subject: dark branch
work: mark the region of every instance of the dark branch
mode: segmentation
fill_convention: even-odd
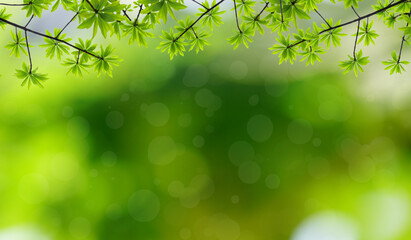
[[[266,2],[265,6],[263,8],[255,18],[255,20],[258,20],[261,15],[268,6],[269,4],[269,2]]]
[[[60,42],[75,49],[85,53],[96,58],[100,59],[102,58],[98,56],[93,53],[83,49],[79,48],[76,46],[66,41],[59,39],[55,37],[49,36],[45,34],[35,31],[24,26],[19,25],[2,18],[0,18],[0,22],[1,21],[7,24],[23,30],[26,32],[29,32],[37,35],[40,36]]]
[[[223,2],[226,0],[220,0],[219,2],[214,5],[202,14],[187,28],[175,39],[173,40],[176,41],[180,38],[191,28],[200,20],[207,14],[212,10],[222,3]]]
[[[4,3],[0,3],[0,5],[5,6],[25,6],[30,5],[33,3],[21,4],[16,4]]]
[[[78,11],[71,19],[63,28],[58,34],[56,37],[57,38],[60,36],[63,31],[67,28],[70,23],[74,21],[74,20],[77,16],[79,13]]]
[[[206,6],[199,2],[195,0],[191,0],[194,2],[206,9],[208,9]]]
[[[240,28],[238,18],[237,9],[235,0],[233,0],[234,4],[235,13],[236,23],[238,29],[241,34],[242,32],[242,30]]]
[[[355,41],[354,45],[353,56],[354,60],[356,60],[356,54],[355,56],[356,51],[356,48],[358,39],[360,24],[360,20],[358,20],[357,29]]]
[[[315,9],[314,10],[322,19],[328,26],[330,29],[331,27],[331,26],[321,14]]]
[[[320,35],[331,30],[341,28],[347,25],[349,25],[358,21],[360,21],[363,19],[368,18],[382,12],[384,12],[400,4],[405,2],[409,2],[409,0],[400,0],[400,1],[393,3],[395,1],[393,1],[388,5],[387,6],[376,11],[370,13],[366,15],[362,16],[350,21],[322,30],[317,34]],[[293,47],[298,45],[308,40],[304,39],[303,39],[289,46],[289,47]]]
[[[30,68],[29,73],[30,75],[32,71],[32,62],[30,50],[28,38],[27,33],[27,31],[25,31],[25,35],[26,43],[27,50],[30,64]]]
[[[136,26],[138,22],[138,20],[140,16],[140,14],[143,8],[143,4],[140,4],[139,9],[138,15],[137,16],[134,22],[135,27]]]

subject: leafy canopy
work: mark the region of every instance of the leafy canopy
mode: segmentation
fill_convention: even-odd
[[[369,57],[362,54],[367,51],[360,48],[375,44],[379,35],[374,28],[373,18],[382,20],[386,27],[400,30],[401,35],[397,36],[399,47],[398,54],[393,50],[390,60],[382,62],[391,73],[402,73],[409,62],[402,59],[404,49],[410,44],[411,34],[411,3],[407,0],[374,0],[373,5],[361,0],[330,0],[337,5],[340,1],[344,6],[341,10],[347,12],[348,19],[325,18],[322,0],[264,0],[260,1],[246,0],[137,0],[132,3],[121,0],[17,0],[12,4],[4,3],[0,0],[0,29],[11,29],[10,40],[5,46],[13,57],[24,57],[23,67],[16,71],[16,77],[22,80],[22,85],[41,85],[47,77],[39,72],[32,60],[30,38],[36,35],[43,38],[44,43],[38,45],[44,49],[46,58],[55,59],[67,68],[67,74],[81,76],[91,70],[97,73],[112,76],[113,68],[121,61],[114,53],[114,48],[110,45],[106,46],[99,44],[96,35],[105,38],[114,37],[127,40],[129,44],[135,44],[148,47],[150,39],[155,37],[155,31],[158,26],[171,22],[174,26],[168,30],[162,29],[160,36],[162,40],[157,48],[169,55],[171,60],[179,55],[183,56],[188,51],[201,52],[210,44],[209,39],[215,29],[223,24],[223,15],[229,11],[232,20],[227,20],[234,30],[226,39],[235,49],[241,46],[248,48],[254,37],[266,34],[267,30],[277,41],[269,49],[280,58],[278,63],[304,61],[308,66],[321,61],[321,56],[331,47],[340,47],[342,38],[352,38],[354,48],[347,60],[341,61],[339,65],[343,68],[345,73],[353,71],[356,77],[369,62]],[[71,13],[73,17],[61,28],[56,28],[42,32],[31,28],[31,22],[38,20],[47,11],[53,12],[60,8]],[[89,30],[89,38],[78,38],[75,31],[67,31],[69,25],[78,29]],[[360,6],[370,9],[368,13],[361,15],[355,10]],[[349,33],[344,27],[349,25],[358,26]],[[197,7],[194,14],[186,8],[190,5]],[[11,8],[20,9],[12,12]],[[312,27],[302,28],[308,24]],[[22,17],[27,19],[22,21]]]

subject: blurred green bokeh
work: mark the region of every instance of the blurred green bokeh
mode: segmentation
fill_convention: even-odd
[[[65,69],[54,62],[46,59],[40,49],[34,49],[35,64],[50,75],[44,89],[20,87],[17,79],[13,77],[14,69],[22,61],[7,58],[7,49],[1,49],[0,108],[0,240],[96,239],[239,240],[407,240],[411,238],[410,209],[411,104],[409,74],[389,78],[378,63],[378,57],[385,53],[375,50],[371,51],[376,60],[359,79],[342,74],[337,65],[339,59],[345,56],[346,48],[331,51],[320,65],[306,68],[304,63],[278,66],[276,57],[267,50],[272,42],[258,37],[251,48],[234,51],[224,40],[231,27],[230,22],[209,41],[213,44],[201,54],[187,54],[172,61],[155,49],[157,38],[145,49],[110,40],[124,60],[114,72],[114,78],[99,77],[92,73],[81,79],[65,75]],[[0,39],[1,46],[8,41],[4,34]],[[352,40],[348,37],[345,43],[350,46]],[[386,46],[397,46],[389,41]]]

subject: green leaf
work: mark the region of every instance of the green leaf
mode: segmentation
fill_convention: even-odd
[[[360,43],[363,41],[364,41],[364,45],[367,46],[371,43],[375,45],[374,39],[378,37],[379,36],[376,32],[375,30],[371,30],[371,29],[373,25],[373,21],[372,20],[369,24],[365,21],[363,21],[362,25],[359,30],[358,34],[359,38],[358,39],[358,43]],[[351,35],[354,36],[356,36],[356,34]]]
[[[248,47],[248,42],[252,42],[251,36],[255,35],[254,34],[254,30],[250,27],[246,27],[245,23],[243,23],[240,27],[241,30],[235,32],[237,33],[234,36],[227,39],[230,44],[233,45],[235,50],[242,42],[247,49]]]
[[[306,60],[306,65],[308,65],[311,63],[313,66],[316,61],[321,62],[321,60],[319,56],[319,54],[322,54],[326,52],[321,48],[319,47],[308,47],[304,52],[300,53],[303,57],[300,61],[302,61]]]
[[[179,54],[184,57],[185,45],[184,47],[185,44],[180,40],[182,39],[177,39],[177,36],[175,36],[172,29],[171,28],[170,33],[163,31],[163,35],[159,37],[165,40],[161,42],[159,46],[156,48],[161,49],[162,53],[163,52],[167,51],[170,56],[171,61],[175,56]]]
[[[14,33],[11,30],[11,34],[13,41],[9,42],[6,46],[10,51],[10,56],[13,55],[16,57],[20,57],[20,52],[21,52],[26,55],[27,55],[26,47],[27,47],[26,41],[25,37],[22,36],[21,31]]]
[[[113,66],[118,66],[118,62],[120,62],[120,60],[117,56],[113,56],[114,49],[113,49],[111,45],[110,45],[105,48],[104,49],[101,45],[100,48],[100,52],[97,53],[97,56],[99,56],[99,58],[95,58],[95,61],[93,62],[94,70],[97,72],[98,76],[102,73],[104,73],[112,77],[112,72]]]
[[[130,44],[137,42],[140,46],[145,45],[143,46],[147,46],[146,38],[149,37],[154,37],[154,35],[147,30],[151,30],[150,26],[146,23],[132,22],[128,20],[127,20],[125,24],[124,23],[122,27],[123,29],[123,37],[128,36],[130,36],[129,43]]]
[[[41,17],[42,11],[44,10],[48,10],[49,4],[50,6],[53,1],[51,0],[25,0],[22,2],[26,5],[22,7],[22,9],[27,11],[26,16],[27,17],[33,16],[37,17]]]
[[[341,37],[347,35],[342,33],[341,34],[342,28],[335,28],[329,31],[328,31],[321,35],[320,40],[320,41],[324,41],[327,46],[327,50],[329,48],[331,43],[332,43],[334,47],[340,46]],[[333,21],[331,18],[326,22],[332,27],[340,25],[341,21],[338,21],[334,26]],[[330,27],[326,24],[322,24],[322,26],[324,29],[328,29]]]
[[[223,24],[222,17],[219,15],[221,15],[226,11],[218,11],[220,10],[220,6],[217,6],[214,8],[205,15],[204,16],[201,20],[203,26],[206,26],[210,28],[210,30],[213,30],[213,25],[218,26],[221,24]],[[199,8],[200,13],[197,13],[196,16],[200,16],[205,13],[209,9],[215,5],[216,5],[216,1],[214,0],[212,4],[210,5],[207,0],[203,3],[207,8],[208,9],[203,8]]]
[[[283,37],[282,35],[275,39],[281,44],[274,44],[272,48],[268,48],[273,51],[273,54],[279,54],[279,58],[280,58],[279,62],[280,64],[284,61],[289,61],[292,65],[297,56],[297,52],[292,45],[291,40],[290,42],[290,38],[289,34],[287,38]]]
[[[73,75],[82,77],[82,73],[84,72],[88,72],[85,70],[91,66],[85,62],[83,58],[80,58],[81,51],[78,51],[76,57],[75,55],[73,59],[66,59],[66,61],[61,65],[68,67],[69,69],[67,73],[68,74],[73,74]]]
[[[66,34],[60,34],[61,30],[56,28],[55,27],[54,34],[53,36],[47,29],[45,34],[53,38],[55,38],[53,39],[49,38],[44,37],[45,44],[40,45],[38,46],[46,48],[46,57],[48,57],[52,60],[55,55],[60,61],[63,54],[69,54],[69,47],[63,43],[54,39],[56,39],[63,40],[61,41],[68,42],[72,40],[69,38],[65,38]]]
[[[43,88],[42,82],[46,80],[47,79],[46,74],[41,74],[37,72],[38,70],[38,68],[34,69],[31,70],[29,66],[25,63],[23,61],[22,69],[20,69],[16,70],[16,77],[20,79],[23,79],[21,86],[27,85],[29,89],[32,84],[33,84]]]
[[[390,70],[390,74],[392,75],[394,73],[401,73],[404,71],[405,71],[404,65],[408,65],[410,63],[407,61],[401,61],[399,55],[398,57],[395,51],[393,51],[391,55],[392,57],[392,59],[386,61],[382,61],[383,64],[386,65],[385,70]]]
[[[363,57],[362,54],[362,50],[361,50],[355,54],[355,58],[349,55],[348,54],[349,60],[344,61],[340,61],[340,65],[338,65],[344,69],[345,69],[344,74],[348,73],[350,71],[354,70],[355,75],[357,78],[359,70],[360,71],[363,72],[363,70],[362,66],[363,66],[369,63],[368,57]]]

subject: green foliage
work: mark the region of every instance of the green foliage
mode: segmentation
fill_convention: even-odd
[[[1,19],[5,19],[8,20],[11,16],[11,14],[7,14],[6,11],[6,9],[4,8],[2,9],[0,9],[0,17]],[[2,27],[2,29],[6,29],[4,28],[8,25],[5,22],[1,21],[0,22],[0,27]]]
[[[86,69],[90,67],[90,65],[86,63],[86,61],[82,58],[78,57],[80,56],[80,50],[77,55],[78,56],[73,59],[67,59],[63,64],[63,66],[65,66],[69,68],[67,74],[72,74],[76,76],[82,76],[83,72],[86,72]]]
[[[292,47],[292,45],[290,41],[290,36],[289,36],[286,38],[282,35],[278,38],[275,39],[281,44],[276,44],[272,47],[269,49],[273,51],[273,54],[279,54],[279,58],[281,59],[279,61],[280,65],[283,61],[287,61],[287,60],[291,63],[293,63],[296,58],[297,54],[297,53],[296,49]]]
[[[27,17],[33,16],[37,17],[41,17],[43,10],[48,10],[49,6],[53,1],[54,0],[24,0],[23,3],[26,4],[26,5],[22,7],[22,9],[27,11],[26,16]]]
[[[336,47],[340,45],[341,37],[347,35],[342,33],[341,34],[342,28],[335,28],[333,29],[325,32],[321,37],[320,41],[323,41],[327,46],[329,49],[331,42],[335,48]],[[332,18],[327,21],[329,23],[327,24],[322,24],[322,26],[325,30],[329,26],[333,27],[341,24],[341,21],[338,21],[334,26]]]
[[[6,47],[7,48],[10,50],[10,56],[20,57],[20,53],[22,52],[23,54],[27,55],[27,52],[25,48],[27,44],[25,41],[26,40],[25,37],[22,36],[21,31],[14,33],[11,30],[12,41],[7,44]]]
[[[91,5],[86,1],[83,2],[83,6],[80,16],[82,20],[81,24],[77,27],[80,29],[86,29],[93,28],[93,37],[96,36],[98,30],[100,30],[102,35],[107,38],[107,33],[113,31],[113,27],[110,23],[117,21],[125,20],[125,17],[118,14],[126,7],[118,1],[98,0],[90,0]]]
[[[223,23],[222,18],[223,17],[219,16],[226,12],[224,11],[220,11],[220,7],[218,6],[217,6],[210,11],[211,7],[217,5],[216,4],[215,0],[212,2],[211,6],[207,0],[202,4],[207,8],[200,8],[197,10],[201,11],[195,15],[200,16],[204,15],[201,20],[203,27],[205,26],[209,27],[210,30],[213,30],[213,25],[218,26]]]
[[[146,38],[149,37],[154,37],[154,35],[153,34],[149,32],[151,26],[147,23],[143,23],[133,22],[127,20],[125,24],[122,27],[124,34],[122,35],[126,36],[130,35],[129,44],[136,42],[141,46],[142,45],[147,46]]]
[[[240,14],[240,16],[243,12],[245,16],[249,16],[255,13],[254,6],[256,3],[255,1],[247,0],[236,0],[236,6],[238,10],[238,14]],[[234,8],[230,9],[233,10],[234,10]]]
[[[306,65],[308,65],[311,63],[313,66],[316,61],[321,62],[321,60],[319,56],[319,54],[323,54],[326,52],[320,47],[312,47],[310,46],[304,51],[300,54],[304,57],[300,60],[302,61],[306,60]]]
[[[394,73],[401,73],[404,71],[405,71],[404,65],[408,65],[410,63],[407,61],[400,61],[400,57],[397,55],[395,51],[393,51],[391,55],[392,57],[392,59],[391,60],[383,61],[382,63],[388,66],[384,69],[386,70],[390,70],[390,74],[392,75]]]
[[[97,54],[98,58],[95,58],[93,63],[94,69],[97,73],[99,76],[102,72],[112,77],[112,72],[113,66],[117,66],[120,60],[117,56],[113,56],[114,49],[113,49],[111,45],[107,46],[109,47],[104,48],[100,45],[100,50]]]
[[[33,46],[28,44],[28,36],[35,35],[43,37],[44,43],[38,44],[45,49],[47,58],[59,60],[68,70],[66,73],[81,76],[91,68],[99,75],[103,73],[112,76],[113,67],[121,60],[114,56],[112,46],[104,47],[98,43],[98,36],[107,37],[116,36],[119,40],[127,39],[129,44],[148,45],[148,39],[155,37],[153,30],[158,26],[164,24],[174,24],[169,32],[162,30],[162,40],[157,48],[168,53],[171,59],[179,55],[183,56],[186,51],[201,52],[210,44],[208,40],[215,28],[223,24],[223,15],[227,11],[222,9],[222,3],[229,0],[197,0],[193,1],[175,0],[138,0],[128,4],[118,0],[19,0],[20,4],[6,5],[12,7],[19,8],[27,19],[26,24],[11,22],[12,16],[5,8],[0,8],[0,26],[4,29],[8,26],[13,28],[11,33],[12,39],[6,46],[12,56],[18,57],[25,56],[29,58],[30,66],[23,65],[23,70],[19,70],[19,78],[39,86],[44,76],[34,71],[30,51]],[[366,46],[373,44],[378,36],[372,17],[379,17],[388,28],[396,27],[403,32],[403,40],[399,54],[390,61],[384,61],[387,70],[398,73],[403,72],[408,61],[399,61],[404,44],[409,45],[411,37],[411,3],[407,0],[376,0],[371,12],[357,16],[355,9],[359,7],[361,0],[331,0],[332,3],[343,3],[349,19],[344,21],[324,18],[321,12],[325,11],[321,6],[322,0],[264,0],[260,2],[249,0],[230,0],[232,4],[227,10],[232,14],[230,23],[234,29],[234,35],[226,39],[235,49],[242,45],[248,48],[257,31],[263,36],[268,29],[278,37],[271,36],[277,41],[270,49],[274,54],[278,54],[280,63],[287,62],[305,61],[308,66],[321,61],[320,55],[325,53],[331,45],[335,47],[341,46],[341,41],[346,31],[345,27],[352,24],[358,27],[348,34],[358,39],[354,42],[354,56],[349,56],[349,59],[340,63],[345,72],[353,70],[356,76],[370,60],[362,55],[362,51],[355,52],[357,45],[362,43]],[[55,28],[53,34],[47,30],[43,33],[30,28],[30,22],[42,17],[45,11],[55,11],[59,8],[72,13],[72,17],[61,29]],[[81,30],[88,30],[90,39],[79,38],[77,42],[73,43],[66,29],[70,24]],[[195,13],[186,12],[189,16],[180,16],[177,12],[186,9],[189,4],[195,4],[198,8]],[[311,21],[313,16],[319,17],[321,22]],[[302,28],[308,24],[313,27]],[[74,30],[71,34],[76,35]]]
[[[358,43],[360,43],[363,41],[364,41],[364,45],[367,46],[371,43],[375,45],[374,39],[378,37],[379,36],[376,32],[375,30],[371,30],[371,29],[373,25],[373,21],[372,20],[369,24],[365,21],[363,21],[361,28],[360,26],[358,37],[359,35]],[[355,34],[351,35],[353,36],[357,35]]]
[[[31,69],[24,61],[21,70],[16,70],[16,74],[17,78],[22,79],[23,79],[21,86],[27,85],[29,89],[32,84],[39,86],[39,87],[43,87],[42,82],[46,80],[47,79],[46,74],[41,74],[37,72],[38,68],[34,69]]]
[[[363,66],[369,63],[368,57],[363,57],[362,54],[362,50],[361,50],[357,53],[355,53],[355,57],[348,55],[349,59],[350,60],[342,61],[340,62],[340,66],[344,69],[345,69],[344,73],[348,73],[348,72],[353,70],[355,74],[355,76],[358,76],[359,71],[363,72],[363,70],[362,66]]]
[[[48,31],[46,29],[46,34],[53,38],[44,38],[45,44],[40,45],[40,47],[42,47],[46,48],[46,57],[48,57],[52,60],[55,54],[60,61],[64,53],[65,54],[69,54],[69,50],[70,48],[59,41],[53,39],[59,39],[63,41],[68,42],[72,40],[69,38],[65,38],[66,34],[62,34],[60,35],[61,30],[56,28],[54,31],[54,35],[53,35]]]
[[[354,7],[354,8],[358,8],[359,7],[358,3],[362,0],[343,0],[345,8]]]
[[[173,19],[177,19],[176,18],[174,14],[174,10],[178,11],[186,8],[186,6],[176,1],[170,0],[140,0],[139,2],[145,6],[145,8],[142,13],[155,13],[157,14],[157,18],[163,20],[166,24],[168,15],[170,15]]]
[[[245,44],[243,45],[248,48],[248,42],[252,42],[252,40],[251,36],[255,35],[254,34],[254,29],[251,27],[246,27],[246,24],[244,23],[240,26],[240,30],[235,32],[237,33],[233,36],[227,39],[229,43],[233,45],[235,50],[241,43]]]
[[[183,43],[176,38],[178,37],[174,34],[172,28],[169,33],[165,31],[163,31],[163,35],[160,37],[166,40],[161,42],[158,48],[161,49],[162,52],[166,51],[169,53],[170,57],[170,59],[173,59],[173,57],[179,54],[183,56],[184,56],[185,47]]]

